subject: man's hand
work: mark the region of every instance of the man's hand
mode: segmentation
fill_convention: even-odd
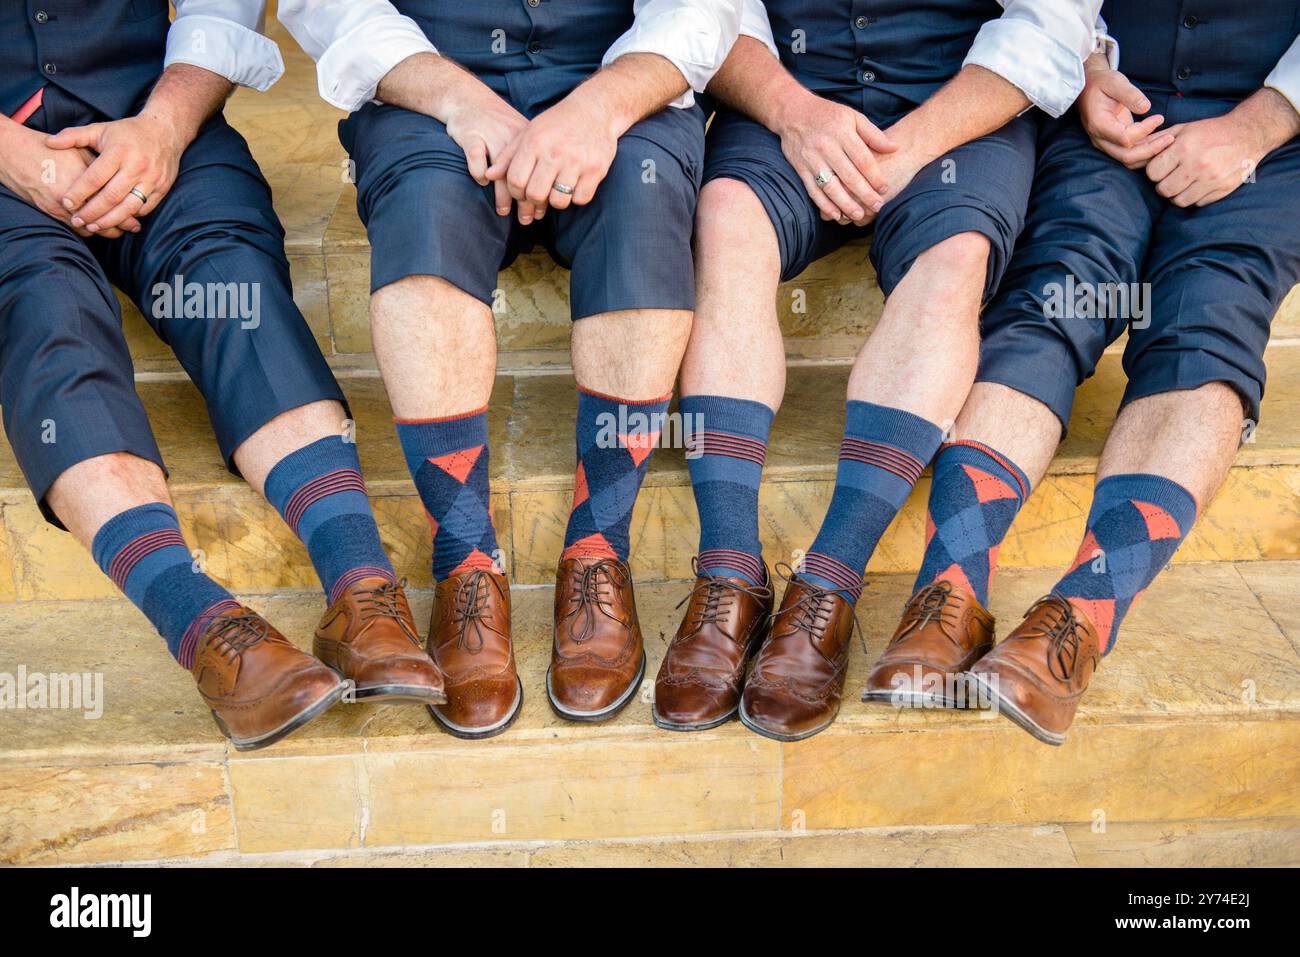
[[[527,119],[506,101],[480,83],[481,91],[476,91],[448,106],[445,121],[448,133],[465,153],[469,173],[480,186],[488,186],[488,167],[508,154],[510,147],[529,125]],[[496,212],[502,216],[509,216],[513,198],[505,182],[499,179],[494,182]]]
[[[46,135],[7,120],[0,119],[0,182],[22,199],[52,218],[69,225],[85,238],[93,234],[83,227],[72,226],[72,216],[61,203],[65,193],[93,162],[94,155],[85,149],[52,149],[45,145]],[[118,238],[126,231],[139,232],[140,222],[133,217],[127,217],[117,226],[102,230],[98,234],[110,238]]]
[[[1147,175],[1154,182],[1158,193],[1180,207],[1207,205],[1225,197],[1249,180],[1259,162],[1270,152],[1300,133],[1300,117],[1285,98],[1265,87],[1224,115],[1170,127],[1167,132],[1174,137],[1173,144],[1149,162],[1146,168]]]
[[[71,216],[73,226],[97,233],[116,227],[129,218],[145,216],[158,206],[176,180],[181,155],[189,142],[161,118],[142,115],[115,121],[68,128],[46,140],[46,145],[55,150],[88,149],[99,155],[63,196],[62,205]],[[147,203],[131,191],[134,187],[147,198]]]
[[[504,183],[517,203],[518,220],[525,225],[543,217],[548,206],[558,209],[589,203],[614,162],[619,140],[635,123],[667,106],[688,89],[684,76],[670,60],[652,53],[628,53],[599,70],[559,102],[533,119],[526,129],[488,169],[488,179]]]
[[[599,184],[605,178],[616,155],[619,137],[614,125],[581,98],[570,95],[535,118],[520,135],[497,156],[487,175],[496,182],[499,191],[504,186],[517,202],[519,222],[525,225],[543,217],[548,204],[562,210],[571,204],[584,205],[591,201]],[[560,186],[567,187],[571,192],[561,191]]]
[[[1087,82],[1078,102],[1081,123],[1096,147],[1130,169],[1141,169],[1154,157],[1173,143],[1174,138],[1168,130],[1156,132],[1165,119],[1158,113],[1136,123],[1133,116],[1147,113],[1151,107],[1149,100],[1121,73],[1110,68],[1104,57],[1095,53],[1088,61]]]
[[[864,115],[850,108],[800,89],[800,95],[789,97],[774,118],[773,131],[780,136],[783,153],[796,171],[824,219],[863,225],[872,220],[883,204],[890,182],[875,154],[891,153],[897,149],[896,144]]]

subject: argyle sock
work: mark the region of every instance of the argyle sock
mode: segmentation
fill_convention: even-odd
[[[472,569],[501,572],[499,548],[490,512],[489,459],[487,408],[446,418],[396,421],[399,440],[434,534],[432,574],[436,582]]]
[[[395,580],[391,564],[383,548],[361,473],[355,445],[338,436],[328,436],[287,455],[272,468],[265,482],[265,495],[306,546],[330,605],[348,588],[364,578],[379,577]]]
[[[109,519],[97,532],[92,542],[92,554],[99,567],[144,614],[163,637],[172,656],[186,669],[192,667],[197,640],[215,616],[239,607],[228,591],[194,567],[194,561],[182,536],[174,509],[162,503],[151,503],[130,508]]]
[[[907,411],[854,400],[847,402],[845,431],[841,446],[835,489],[820,531],[802,562],[801,577],[813,584],[842,591],[850,601],[856,602],[860,595],[864,570],[881,536],[904,503],[910,491],[942,441],[941,428]]]
[[[941,579],[970,590],[981,604],[987,607],[989,586],[1001,544],[1029,492],[1029,482],[1023,472],[1006,457],[981,443],[962,441],[943,445],[934,461],[926,527],[926,549],[913,591]]]
[[[699,572],[717,576],[741,578],[758,587],[768,584],[758,533],[758,493],[773,411],[762,403],[722,396],[696,395],[681,398],[680,409],[694,441],[687,459],[701,528],[698,552]]]
[[[1103,655],[1112,650],[1121,621],[1138,598],[1168,562],[1195,522],[1198,507],[1192,494],[1174,481],[1151,474],[1122,474],[1107,477],[1096,484],[1085,535],[1071,568],[1053,589],[1053,593],[1070,600],[1095,626]]]
[[[610,557],[626,562],[630,550],[629,533],[632,511],[651,455],[660,435],[670,396],[648,400],[624,400],[579,389],[576,431],[577,462],[573,503],[567,527],[563,559],[581,556]]]

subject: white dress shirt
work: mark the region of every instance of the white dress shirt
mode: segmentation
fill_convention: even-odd
[[[1266,78],[1264,85],[1275,90],[1287,99],[1296,111],[1300,113],[1300,36],[1298,36]]]
[[[222,76],[234,83],[264,92],[277,81],[285,70],[278,46],[262,33],[266,5],[264,0],[174,0],[176,17],[168,32],[164,64],[185,63],[203,68]]]
[[[281,0],[276,14],[303,49],[317,62],[318,88],[323,99],[342,110],[353,111],[374,98],[380,81],[393,67],[416,52],[438,53],[416,22],[398,12],[389,0]],[[693,102],[693,91],[702,91],[727,56],[739,32],[743,4],[761,5],[758,0],[637,0],[633,5],[635,20],[631,28],[612,45],[602,61],[606,64],[627,53],[646,52],[662,55],[679,69],[690,88],[671,105],[688,108]]]
[[[1098,29],[1101,0],[998,0],[1005,10],[1000,18],[986,22],[977,34],[963,64],[975,64],[990,70],[1022,90],[1032,103],[1054,117],[1063,114],[1082,91],[1085,83],[1083,62],[1101,43],[1105,32]],[[746,5],[740,34],[763,41],[773,53],[777,52],[765,11]]]

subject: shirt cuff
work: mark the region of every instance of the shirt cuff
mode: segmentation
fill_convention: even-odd
[[[403,60],[418,53],[437,53],[436,49],[418,25],[404,16],[386,16],[366,20],[333,42],[320,57],[317,64],[318,90],[324,100],[350,113],[375,98],[380,80]]]
[[[211,16],[195,14],[180,16],[171,24],[167,37],[164,66],[181,63],[197,66],[224,77],[233,83],[263,92],[269,89],[284,73],[284,65],[277,45],[265,36],[230,20]]]
[[[1084,88],[1084,72],[1079,53],[1032,23],[1021,19],[1002,18],[986,22],[980,29],[963,65],[979,65],[995,73],[1022,90],[1032,103],[1055,118],[1065,113]]]
[[[775,56],[779,59],[780,55],[775,43],[773,33],[764,7],[760,0],[744,0],[740,30],[740,34],[762,42],[769,50]]]
[[[1273,89],[1287,99],[1295,110],[1300,114],[1300,37],[1297,38],[1265,79],[1264,86]]]
[[[606,66],[623,56],[632,53],[648,53],[660,55],[671,62],[682,74],[688,85],[689,89],[669,105],[678,108],[690,108],[694,103],[693,91],[702,92],[724,61],[734,41],[734,36],[725,36],[724,27],[715,16],[701,9],[690,7],[675,7],[649,16],[639,15],[633,26],[608,49],[602,61]]]

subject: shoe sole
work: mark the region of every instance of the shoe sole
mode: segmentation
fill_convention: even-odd
[[[211,713],[215,722],[223,734],[233,745],[237,751],[243,752],[261,749],[274,744],[303,726],[328,709],[344,697],[350,689],[350,682],[343,678],[337,687],[302,711],[271,731],[253,738],[241,739],[235,736],[214,709]]]
[[[607,720],[620,712],[632,699],[643,681],[646,668],[646,656],[643,650],[637,673],[627,687],[614,702],[602,709],[590,712],[580,712],[572,711],[559,704],[554,697],[551,681],[551,669],[548,668],[546,679],[547,698],[552,710],[560,717],[566,720],[587,723],[597,723]]]
[[[861,697],[862,702],[891,704],[897,707],[902,703],[911,708],[937,707],[954,710],[963,710],[971,705],[961,706],[946,696],[938,696],[922,692],[910,692],[906,693],[882,690],[864,690]]]
[[[398,702],[415,703],[430,705],[447,703],[448,698],[445,692],[432,692],[422,687],[391,684],[372,686],[365,688],[356,688],[350,697],[350,701],[357,703]]]
[[[511,709],[507,715],[493,724],[477,728],[459,725],[443,717],[432,704],[427,709],[435,721],[450,734],[460,739],[473,740],[483,739],[499,735],[510,727],[520,714],[523,700],[523,691],[521,679],[517,678],[517,693]]]
[[[744,726],[763,737],[782,742],[795,742],[809,738],[823,731],[832,725],[838,715],[838,708],[826,722],[815,728],[795,734],[787,734],[768,729],[758,724],[744,712],[743,699],[738,707],[739,719]]]
[[[993,702],[999,714],[1003,714],[1036,739],[1043,743],[1058,747],[1064,744],[1066,735],[1050,731],[1042,727],[1018,707],[1002,696],[978,675],[972,674],[969,676],[977,686],[981,696]]]
[[[687,724],[670,722],[660,717],[656,710],[651,709],[653,722],[659,729],[681,732],[703,731],[716,728],[734,719],[738,713],[739,705],[717,718],[707,721]]]

